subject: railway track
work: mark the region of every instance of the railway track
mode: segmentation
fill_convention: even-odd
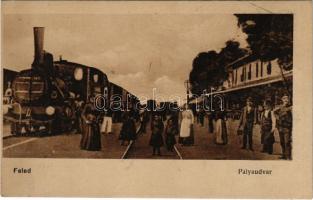
[[[149,141],[151,132],[149,130],[144,134],[138,131],[141,129],[140,124],[137,124],[137,128],[136,132],[137,136],[137,139],[129,143],[124,150],[120,148],[119,143],[113,145],[117,146],[115,152],[116,158],[125,159],[132,159],[143,158],[152,159],[150,158],[157,159],[183,159],[178,147],[174,146],[174,151],[172,152],[165,151],[161,149],[162,153],[162,156],[151,156],[151,146],[149,146]],[[11,135],[3,136],[3,141],[6,141],[3,147],[3,151],[12,151],[9,149],[15,148],[19,149],[21,145],[22,146],[28,145],[34,141],[39,141],[38,144],[42,143],[41,142],[41,138],[45,138],[47,137],[40,137],[33,135],[27,135],[19,136]],[[79,139],[78,137],[75,137],[73,141],[77,141],[74,143],[77,143]],[[54,137],[53,141],[58,140],[59,137]],[[63,136],[63,140],[67,138]],[[75,134],[71,136],[76,136]],[[118,154],[121,155],[122,156],[118,156]],[[62,138],[62,135],[59,136]],[[53,145],[53,143],[50,144]],[[120,153],[117,152],[120,151]]]
[[[131,140],[123,154],[121,158],[122,159],[126,159],[129,152],[134,143],[134,142],[135,141]],[[141,125],[137,128],[136,133],[136,134],[138,137],[141,133],[139,131],[141,127]]]
[[[124,153],[121,158],[122,159],[130,159],[129,154],[133,145],[134,145],[134,141],[131,141]],[[174,150],[177,156],[180,160],[183,160],[183,158],[181,154],[177,148],[178,147],[174,146]],[[161,157],[158,158],[162,159],[162,155]],[[173,159],[175,159],[174,157]]]
[[[178,150],[176,146],[177,145],[174,145],[174,149],[181,161],[183,159],[180,152]]]
[[[8,136],[3,136],[2,138],[3,140],[8,139],[13,137],[17,137],[13,135],[6,135]]]
[[[122,156],[121,159],[126,159],[131,147],[132,147],[132,146],[134,142],[133,140],[131,141],[130,142]]]
[[[121,159],[128,159],[130,158],[130,154],[132,150],[135,151],[134,146],[136,142],[136,141],[131,140],[129,144],[121,157]],[[181,160],[183,159],[181,154],[176,146],[174,144],[174,150],[177,157]],[[138,136],[143,136],[143,134],[139,132],[140,128],[140,125],[137,130],[137,139],[138,140],[141,138],[139,137]],[[149,133],[145,133],[148,134],[146,137],[150,134]],[[147,144],[147,142],[143,142],[146,144]],[[159,158],[162,159],[162,157]],[[141,153],[140,151],[139,153]],[[173,159],[175,159],[174,157]]]

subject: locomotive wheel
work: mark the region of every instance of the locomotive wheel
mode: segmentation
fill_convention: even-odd
[[[19,124],[17,122],[15,126],[16,130],[15,128],[16,131],[16,135],[20,136],[22,133],[22,126]]]
[[[17,123],[11,123],[11,134],[14,135],[18,136],[22,134],[21,133],[22,127]]]
[[[75,123],[74,120],[70,120],[68,123],[67,127],[67,131],[69,131],[69,132],[73,130],[74,124]]]
[[[40,129],[40,126],[38,125],[34,125],[33,127],[35,132],[38,133],[39,133]]]
[[[48,135],[52,135],[52,124],[48,124],[45,126],[46,132]]]
[[[34,125],[33,127],[35,136],[41,136],[40,132],[39,129],[40,131],[40,126],[38,125]]]
[[[25,124],[25,126],[24,127],[27,135],[31,134],[31,125],[29,124]]]
[[[11,128],[10,131],[11,129],[11,134],[14,135],[16,135],[16,127],[15,123],[11,123],[10,128]]]
[[[70,134],[69,133],[71,130],[72,129],[71,126],[70,122],[66,122],[68,123],[64,123],[62,127],[63,127],[62,132],[65,132],[66,134]]]
[[[60,127],[61,122],[59,121],[53,121],[53,122],[47,125],[47,128],[50,135],[56,135],[60,133],[60,131],[61,125]]]

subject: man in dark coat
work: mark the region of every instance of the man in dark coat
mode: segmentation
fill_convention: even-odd
[[[143,110],[140,114],[140,121],[141,123],[139,132],[144,134],[145,132],[146,134],[146,126],[149,120],[149,116],[147,111],[145,110]]]
[[[201,126],[204,126],[204,121],[205,113],[204,109],[200,109],[200,111],[198,113],[199,122]]]
[[[277,127],[279,132],[280,142],[282,150],[282,155],[279,159],[287,159],[291,160],[291,153],[292,145],[291,147],[292,137],[292,106],[289,105],[290,102],[288,94],[284,94],[282,98],[282,105],[277,109],[275,109],[274,113],[275,113],[277,120]]]
[[[264,103],[264,109],[262,113],[261,114],[259,122],[260,122],[261,128],[261,143],[263,144],[263,148],[262,152],[267,152],[265,153],[272,154],[273,152],[273,143],[275,142],[274,135],[274,130],[276,126],[276,121],[273,111],[272,113],[271,102],[268,100],[267,99]]]
[[[167,125],[165,129],[165,138],[167,149],[168,151],[172,151],[174,150],[174,146],[176,143],[175,135],[176,135],[178,131],[176,127],[174,126],[173,121],[171,118],[167,121]]]
[[[82,132],[82,124],[81,117],[82,111],[84,107],[85,106],[83,101],[81,100],[79,100],[79,95],[75,101],[74,100],[75,106],[75,122],[76,132],[77,134],[81,134]]]
[[[253,127],[256,122],[256,110],[253,106],[252,99],[251,97],[248,97],[246,101],[246,106],[243,108],[242,113],[240,119],[239,125],[239,129],[243,129],[243,144],[242,149],[246,149],[247,145],[248,144],[249,144],[249,148],[252,152],[254,150],[253,147]]]
[[[131,114],[126,112],[123,117],[123,124],[120,133],[119,140],[121,140],[121,145],[124,145],[124,142],[127,141],[128,143],[129,144],[131,140],[135,140],[136,138],[136,133],[135,120],[129,115]]]
[[[212,111],[208,111],[210,112],[207,112],[208,120],[208,131],[209,133],[213,133],[214,132],[214,128],[213,123],[214,115]]]
[[[164,144],[162,135],[164,127],[163,123],[160,116],[159,115],[155,115],[153,120],[151,124],[151,130],[152,132],[149,144],[153,147],[153,154],[154,156],[157,151],[158,156],[159,155],[161,155],[160,147]]]
[[[178,135],[179,131],[179,111],[175,110],[174,110],[170,112],[172,113],[171,114],[170,119],[172,120],[174,129],[176,129],[175,134],[176,135]]]

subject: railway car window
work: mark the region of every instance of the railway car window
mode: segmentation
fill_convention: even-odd
[[[251,63],[249,66],[248,79],[251,80]]]
[[[261,77],[263,77],[263,62],[261,62]]]
[[[75,68],[74,72],[74,76],[75,80],[79,81],[83,79],[83,69],[79,67],[77,68]]]
[[[259,66],[257,61],[256,63],[256,77],[258,77],[259,73],[258,74],[259,70]]]
[[[98,83],[99,79],[99,78],[98,74],[94,74],[93,77],[93,79],[94,83]]]
[[[272,66],[270,61],[267,66],[267,74],[270,75],[272,70]]]

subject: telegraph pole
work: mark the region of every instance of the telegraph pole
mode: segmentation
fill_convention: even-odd
[[[184,84],[185,84],[186,89],[187,101],[187,106],[189,103],[189,80],[185,80]]]

